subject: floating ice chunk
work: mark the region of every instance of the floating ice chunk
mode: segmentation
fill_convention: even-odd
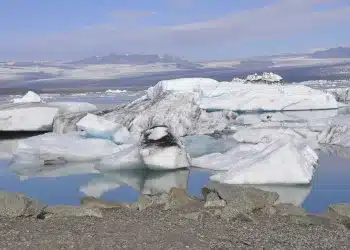
[[[177,79],[169,80],[164,80],[159,82],[154,86],[146,90],[147,98],[153,99],[159,96],[168,91],[184,93],[191,93],[196,92],[200,93],[214,90],[218,84],[218,81],[208,78],[181,78]]]
[[[42,103],[43,101],[39,95],[32,91],[28,91],[23,97],[19,98],[17,98],[13,99],[13,103]]]
[[[314,171],[314,167],[317,165],[318,157],[316,153],[300,135],[288,130],[281,130],[277,131],[270,129],[271,136],[265,130],[261,131],[261,135],[257,132],[251,131],[251,137],[248,130],[239,137],[241,141],[250,142],[252,144],[242,144],[222,154],[218,153],[192,159],[192,163],[194,166],[216,170],[227,170],[229,171],[217,174],[211,177],[212,180],[230,184],[307,184],[311,182]]]
[[[291,85],[279,86],[275,85],[255,84],[232,84],[227,88],[220,88],[221,84],[211,96],[202,96],[200,103],[200,107],[207,110],[222,110],[245,111],[286,111],[307,110],[330,109],[338,109],[338,104],[334,97],[331,95],[319,90],[315,90],[305,86]]]
[[[124,90],[115,89],[117,90],[115,90],[109,89],[105,91],[105,93],[110,94],[111,94],[126,93],[128,91]]]
[[[58,115],[59,109],[55,107],[51,107],[35,105],[14,105],[12,106],[8,106],[2,110],[0,106],[0,131],[52,131],[52,126],[54,118]]]
[[[44,166],[32,166],[17,164],[10,164],[10,170],[20,176],[21,181],[26,180],[32,178],[39,178],[37,177],[46,178],[59,177],[75,175],[93,174],[97,174],[100,172],[94,168],[94,163],[88,162],[78,162],[80,163],[74,162],[76,163],[67,163],[62,165]]]
[[[101,161],[96,165],[96,169],[100,170],[101,172],[104,171],[125,170],[136,169],[145,169],[145,167],[143,163],[140,155],[139,148],[137,145],[128,144],[124,144],[119,146],[118,151],[111,155],[105,157],[101,159]]]
[[[19,140],[17,147],[14,152],[15,160],[18,164],[44,165],[46,161],[54,161],[58,159],[63,159],[68,162],[91,161],[98,160],[104,157],[111,155],[120,150],[119,146],[111,141],[107,140],[92,138],[83,138],[77,133],[71,133],[60,135],[53,133],[49,133],[32,137],[25,139]]]
[[[145,132],[141,141],[141,145],[140,152],[142,159],[146,166],[150,169],[157,170],[161,170],[165,169],[169,170],[174,169],[185,168],[190,166],[189,157],[184,147],[181,143],[178,138],[175,137],[169,132],[167,127],[160,126],[162,127],[155,127],[150,129]],[[166,132],[166,135],[163,134]]]
[[[322,144],[336,145],[344,147],[350,147],[350,115],[340,115],[333,119],[330,123],[318,136],[318,142]]]
[[[80,121],[76,123],[76,125],[79,130],[86,131],[87,134],[94,137],[100,138],[111,139],[114,133],[120,128],[120,124],[107,120],[103,117],[88,113],[85,117],[83,117]]]
[[[60,113],[64,113],[81,112],[89,112],[97,110],[97,109],[96,105],[84,102],[49,102],[48,104],[49,106],[58,107],[60,111]]]

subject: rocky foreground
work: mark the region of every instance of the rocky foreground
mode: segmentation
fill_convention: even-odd
[[[278,203],[278,194],[248,187],[212,184],[202,189],[204,200],[200,200],[187,195],[185,190],[173,187],[168,194],[162,194],[155,196],[141,196],[138,202],[131,204],[123,204],[103,201],[90,197],[83,198],[80,206],[46,206],[37,201],[18,193],[0,192],[0,249],[64,249],[68,248],[81,249],[348,249],[350,242],[350,204],[331,205],[325,214],[318,216],[307,214],[302,208],[287,204]]]

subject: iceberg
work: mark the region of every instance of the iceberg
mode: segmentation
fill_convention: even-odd
[[[55,107],[49,107],[44,105],[34,104],[11,104],[9,105],[4,105],[0,106],[0,131],[52,131],[52,126],[54,118],[58,115],[59,109]]]
[[[168,128],[165,126],[159,126],[148,129],[141,139],[140,154],[144,163],[149,169],[156,170],[170,170],[189,167],[190,163],[189,156],[186,151],[180,140],[170,133]]]
[[[301,136],[288,129],[275,130],[271,129],[269,134],[267,129],[261,130],[261,136],[257,130],[247,130],[236,135],[235,138],[242,142],[250,142],[248,143],[243,143],[224,153],[216,153],[192,159],[192,165],[198,167],[215,170],[224,171],[215,175],[211,176],[211,180],[229,184],[309,184],[313,178],[314,169],[317,165],[318,157],[316,153]]]
[[[28,91],[23,97],[19,98],[15,98],[13,99],[13,103],[42,103],[43,101],[39,95],[32,91]]]
[[[112,142],[112,141],[94,138],[84,138],[78,133],[71,133],[60,135],[53,133],[48,133],[41,135],[32,137],[25,139],[18,140],[17,148],[14,151],[14,164],[36,166],[50,164],[55,161],[78,162],[95,161],[107,156],[112,155],[120,150],[119,146]]]
[[[104,119],[103,117],[88,113],[88,114],[76,123],[77,129],[83,131],[85,131],[88,135],[99,138],[112,139],[114,133],[121,127],[120,124]]]
[[[246,77],[246,81],[251,82],[259,82],[274,83],[278,83],[282,81],[283,79],[282,77],[278,75],[271,72],[270,73],[266,72],[265,72],[261,75],[255,74],[249,75]]]
[[[104,92],[107,94],[113,94],[124,93],[128,92],[125,90],[121,90],[117,89],[115,90],[109,89]]]

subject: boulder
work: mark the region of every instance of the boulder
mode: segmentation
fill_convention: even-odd
[[[183,207],[191,203],[200,202],[187,194],[186,190],[181,188],[177,188],[173,187],[174,188],[171,188],[168,195],[168,199],[165,205],[165,208],[166,210],[170,209],[174,209]]]
[[[327,212],[326,210],[325,216],[329,218],[334,219],[350,228],[350,204],[340,203],[342,204],[333,204],[329,206]]]
[[[42,204],[37,200],[27,197],[22,193],[12,193],[4,191],[0,191],[0,216],[5,217],[13,218],[20,217],[28,217],[37,216],[42,213],[43,209],[47,206]]]
[[[87,197],[82,198],[80,202],[81,204],[81,206],[91,208],[109,209],[114,208],[112,209],[121,208],[127,208],[131,206],[128,204],[116,202],[108,201],[106,201],[102,199],[87,196]]]

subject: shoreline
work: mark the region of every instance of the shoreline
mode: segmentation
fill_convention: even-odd
[[[136,203],[130,204],[114,203],[88,197],[82,200],[81,206],[58,206],[48,207],[34,200],[16,193],[1,192],[0,199],[0,247],[8,249],[20,249],[24,248],[37,249],[80,248],[123,249],[266,249],[346,249],[350,241],[350,205],[332,205],[326,213],[320,216],[308,214],[301,208],[289,204],[275,203],[278,198],[277,193],[232,185],[211,184],[201,190],[205,200],[200,200],[188,195],[184,189],[172,188],[169,193],[152,196],[143,195]]]

